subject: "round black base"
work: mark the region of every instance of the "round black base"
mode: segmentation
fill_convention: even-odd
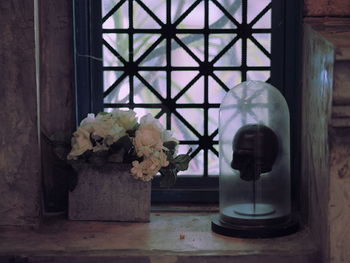
[[[291,234],[297,232],[299,225],[297,221],[292,219],[288,219],[287,221],[271,225],[245,225],[239,224],[235,225],[231,223],[222,222],[219,218],[219,215],[216,215],[213,219],[211,224],[213,232],[223,235],[228,236],[244,238],[267,238],[283,236]]]

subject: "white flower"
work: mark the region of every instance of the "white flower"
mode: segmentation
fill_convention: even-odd
[[[140,162],[139,164],[139,161],[134,161],[132,162],[133,168],[132,167],[131,172],[134,176],[136,178],[142,178],[143,176],[143,168]]]
[[[152,158],[147,158],[141,163],[143,168],[143,174],[150,176],[152,176],[152,177],[157,174],[157,173],[161,167],[159,160]]]
[[[172,137],[173,136],[173,132],[169,130],[163,130],[162,133],[162,141],[164,142],[168,141],[173,140],[173,139],[177,141],[177,140]]]
[[[91,113],[89,113],[86,118],[83,119],[80,124],[80,127],[88,126],[95,122],[95,114]]]
[[[159,150],[161,151],[155,151],[151,157],[149,158],[155,163],[159,164],[160,167],[159,167],[158,171],[160,168],[161,167],[165,167],[169,165],[169,160],[168,162],[166,154],[162,151],[164,150]]]
[[[102,113],[98,114],[96,118],[96,122],[94,124],[94,135],[97,135],[103,138],[105,138],[108,136],[112,137],[113,141],[114,142],[115,142],[120,138],[125,135],[126,135],[125,129],[119,125],[115,118],[114,118],[112,114],[108,113],[106,113],[100,114]]]
[[[155,126],[151,124],[141,124],[138,130],[136,131],[134,140],[133,141],[136,151],[138,156],[143,156],[147,157],[149,156],[155,151],[162,149],[163,145],[163,142],[161,138],[161,133],[159,129]]]
[[[68,154],[67,158],[68,160],[77,159],[78,156],[82,155],[85,151],[93,149],[93,146],[90,140],[90,132],[87,130],[81,127],[82,128],[78,128],[78,130],[73,133],[73,137],[71,141],[72,149],[70,153]]]
[[[164,127],[162,125],[159,121],[159,120],[155,118],[149,113],[145,115],[140,119],[140,125],[144,125],[148,124],[152,125],[156,128],[162,133],[164,131]]]
[[[133,167],[131,170],[132,175],[133,173],[134,178],[139,179],[145,181],[149,181],[153,179],[153,177],[159,170],[158,166],[153,162],[149,159],[147,159],[142,162],[134,161],[132,163]]]
[[[118,124],[126,130],[130,130],[134,128],[137,123],[136,113],[132,110],[127,110],[127,111],[116,109],[111,114]]]
[[[89,114],[86,118],[82,120],[80,126],[77,131],[73,133],[73,137],[71,141],[72,149],[67,158],[70,159],[77,159],[78,156],[83,154],[86,150],[93,150],[94,152],[104,150],[108,150],[108,146],[109,146],[118,140],[123,136],[126,135],[125,129],[119,125],[110,113],[99,113],[95,118],[95,114]],[[96,145],[94,147],[90,139],[91,138],[100,138],[103,140],[100,142],[96,142]]]

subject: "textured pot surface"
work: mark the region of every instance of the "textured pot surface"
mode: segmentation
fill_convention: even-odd
[[[73,191],[69,193],[69,219],[74,220],[89,220],[112,221],[148,222],[150,214],[150,199],[151,183],[134,179],[130,172],[131,164],[109,164],[99,168],[95,168],[88,164],[81,167],[79,171],[77,185]]]

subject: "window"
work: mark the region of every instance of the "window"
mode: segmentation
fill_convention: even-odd
[[[168,190],[159,190],[155,179],[153,196],[153,200],[196,201],[213,201],[219,199],[217,194],[219,169],[218,160],[218,109],[225,92],[240,82],[251,79],[267,81],[281,88],[282,93],[288,96],[288,89],[284,72],[293,63],[287,64],[285,50],[287,38],[285,34],[287,22],[285,1],[258,0],[117,0],[83,1],[75,0],[76,26],[76,60],[78,121],[89,112],[109,111],[115,108],[132,108],[141,115],[150,112],[160,120],[166,128],[173,130],[180,143],[179,152],[186,152],[189,147],[193,148],[191,165],[186,173],[180,174],[176,187]]]

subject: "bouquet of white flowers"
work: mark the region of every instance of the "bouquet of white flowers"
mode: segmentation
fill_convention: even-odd
[[[102,166],[108,162],[125,163],[131,163],[132,167],[130,171],[135,178],[145,181],[149,181],[159,172],[161,175],[161,186],[168,187],[175,183],[177,172],[187,170],[190,159],[190,155],[191,149],[185,154],[176,155],[179,142],[172,136],[172,132],[163,128],[159,121],[150,114],[143,116],[138,123],[135,111],[129,110],[117,110],[109,113],[103,112],[96,114],[90,114],[83,120],[78,128],[73,134],[71,141],[72,149],[66,158],[74,165],[81,163],[90,163],[97,166]]]

